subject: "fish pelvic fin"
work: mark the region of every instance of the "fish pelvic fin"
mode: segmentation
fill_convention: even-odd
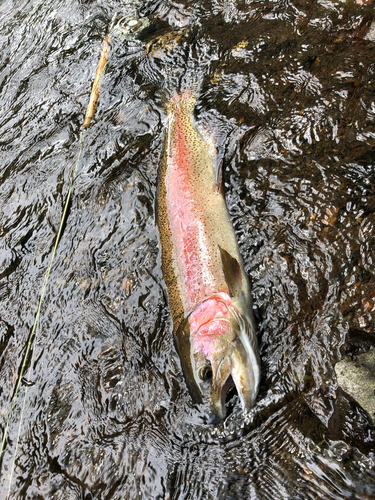
[[[242,287],[242,271],[239,263],[237,259],[232,256],[228,251],[224,249],[219,245],[219,248],[224,275],[231,297],[237,296],[241,293]]]

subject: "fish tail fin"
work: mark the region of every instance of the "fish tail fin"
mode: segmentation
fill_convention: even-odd
[[[198,65],[196,61],[189,61],[185,71],[181,78],[180,85],[180,91],[183,92],[188,90],[197,96],[201,93],[203,85],[205,75],[207,74],[207,68],[205,64],[200,64]]]
[[[166,105],[167,111],[170,109],[175,109],[176,106],[193,109],[199,96],[201,93],[206,72],[206,68],[207,64],[198,65],[197,61],[188,61],[183,74],[179,78],[178,83],[173,90],[168,90],[168,85],[164,85],[165,93],[170,96],[166,100]]]
[[[197,98],[193,92],[189,90],[185,90],[182,92],[177,92],[173,94],[167,102],[166,107],[167,113],[172,112],[179,108],[182,108],[188,111],[193,111]]]

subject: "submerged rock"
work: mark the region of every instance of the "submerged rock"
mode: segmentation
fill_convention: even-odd
[[[375,424],[375,349],[366,353],[359,355],[353,360],[347,356],[343,360],[336,364],[335,369],[338,382],[342,389],[355,399],[369,414]]]

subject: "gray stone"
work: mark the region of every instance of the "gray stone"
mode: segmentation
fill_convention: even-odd
[[[335,369],[339,386],[347,393],[353,397],[369,414],[375,424],[375,351],[373,350],[357,356],[355,361],[346,356],[343,360],[336,364]]]
[[[371,25],[369,30],[364,38],[367,40],[371,41],[375,41],[375,21],[373,21]]]

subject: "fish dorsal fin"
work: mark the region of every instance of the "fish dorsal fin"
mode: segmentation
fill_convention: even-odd
[[[242,274],[240,265],[237,259],[235,258],[219,245],[219,247],[224,275],[225,279],[231,296],[237,296],[240,292],[242,288]]]

